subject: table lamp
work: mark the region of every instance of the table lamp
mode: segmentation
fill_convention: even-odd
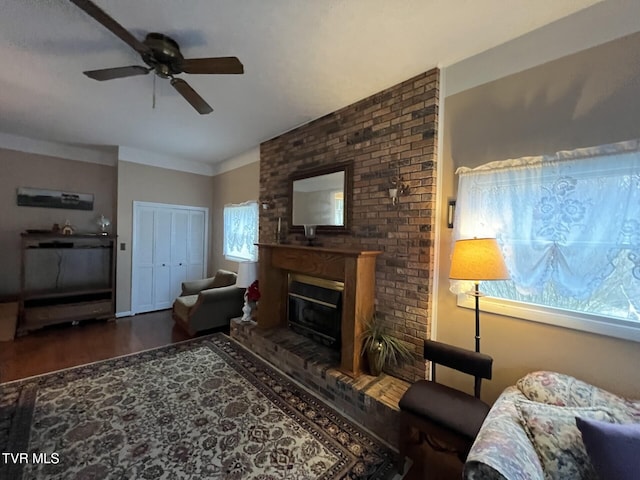
[[[466,293],[475,297],[475,351],[480,352],[479,297],[483,295],[479,290],[479,281],[504,280],[510,278],[507,269],[495,238],[475,238],[456,241],[453,249],[449,279],[460,280],[469,280],[474,281],[475,289]]]

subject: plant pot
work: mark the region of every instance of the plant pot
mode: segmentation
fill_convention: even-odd
[[[367,359],[369,366],[370,373],[374,376],[378,376],[382,373],[382,369],[379,366],[379,358],[381,354],[381,349],[367,349]]]

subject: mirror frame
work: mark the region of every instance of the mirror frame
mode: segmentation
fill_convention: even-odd
[[[350,229],[352,192],[352,176],[353,168],[351,162],[343,162],[318,168],[306,170],[290,175],[289,179],[288,210],[288,224],[290,233],[304,233],[304,229],[303,225],[295,225],[292,223],[293,215],[293,185],[295,181],[338,172],[344,172],[344,186],[343,186],[345,206],[344,211],[344,225],[317,225],[316,233],[349,233]]]

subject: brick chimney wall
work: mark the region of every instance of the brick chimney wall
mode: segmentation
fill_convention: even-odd
[[[428,71],[261,144],[260,151],[260,199],[274,199],[272,208],[260,210],[260,242],[275,243],[278,219],[281,218],[283,232],[287,232],[289,174],[348,161],[353,163],[353,197],[350,203],[350,234],[318,234],[317,240],[323,247],[354,248],[384,251],[378,258],[376,273],[376,311],[391,332],[412,345],[415,353],[414,361],[399,367],[386,369],[389,373],[409,381],[425,378],[425,363],[422,359],[422,340],[430,337],[432,291],[433,241],[435,224],[437,123],[438,118],[439,69]],[[394,207],[388,193],[392,177],[399,175],[410,188]],[[293,244],[304,244],[301,234],[289,234],[286,239]]]

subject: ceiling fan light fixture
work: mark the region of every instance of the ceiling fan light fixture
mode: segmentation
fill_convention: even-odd
[[[156,75],[160,77],[165,79],[170,78],[172,73],[167,65],[163,64],[158,64],[154,67],[155,73]]]

